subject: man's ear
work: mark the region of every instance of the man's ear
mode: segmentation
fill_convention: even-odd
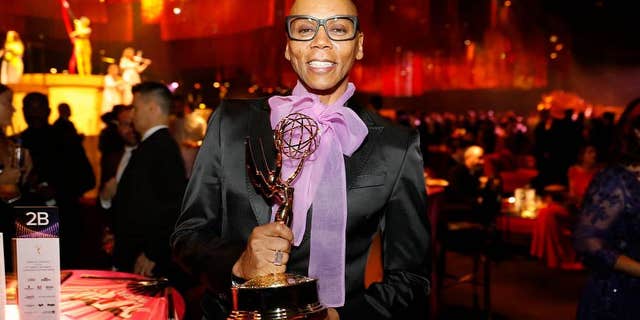
[[[290,61],[291,59],[290,50],[291,50],[288,41],[285,48],[285,57],[287,61]]]
[[[360,31],[358,36],[357,43],[357,47],[356,60],[361,60],[364,56],[364,49],[363,45],[364,41],[364,34],[361,32]]]

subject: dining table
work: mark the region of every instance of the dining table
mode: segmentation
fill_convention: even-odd
[[[168,319],[175,320],[183,318],[185,311],[185,302],[180,293],[170,286],[166,279],[158,278],[149,278],[130,273],[105,270],[65,270],[61,271],[60,320],[116,320],[120,319],[139,320],[159,320]],[[7,305],[5,309],[5,320],[20,320],[20,313],[17,304],[17,280],[14,274],[8,274],[6,278],[7,288]]]

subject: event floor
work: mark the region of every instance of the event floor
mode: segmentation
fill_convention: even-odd
[[[549,269],[541,262],[529,257],[524,247],[515,247],[508,256],[492,265],[492,319],[501,320],[505,319],[530,320],[538,319],[551,320],[566,320],[575,319],[575,313],[579,297],[587,276],[587,271],[568,271]],[[470,284],[460,284],[446,288],[443,292],[441,311],[443,311],[439,319],[482,319],[481,314],[473,309],[472,290]],[[471,259],[451,252],[448,256],[448,273],[458,275],[467,273],[471,268]]]

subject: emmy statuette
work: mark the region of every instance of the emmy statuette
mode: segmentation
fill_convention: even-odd
[[[274,130],[274,141],[276,152],[275,169],[271,171],[264,155],[264,151],[261,140],[259,144],[263,170],[257,167],[256,156],[256,151],[247,136],[245,141],[247,173],[252,184],[261,195],[272,204],[278,205],[275,215],[275,221],[285,224],[290,227],[292,222],[292,209],[294,190],[291,184],[297,177],[302,170],[305,160],[316,151],[319,142],[318,125],[312,118],[300,113],[292,113],[280,121]],[[233,309],[228,319],[276,320],[291,319],[325,319],[328,310],[319,302],[317,290],[317,280],[299,275],[283,273],[263,276],[252,279],[231,288],[232,293]],[[283,155],[294,161],[298,161],[295,171],[286,180],[281,177],[282,160]]]

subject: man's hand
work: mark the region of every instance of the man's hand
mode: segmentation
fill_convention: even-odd
[[[325,320],[339,320],[339,315],[337,311],[333,308],[328,308],[327,311],[327,317],[325,317]]]
[[[153,277],[153,273],[152,271],[156,264],[155,262],[146,257],[145,253],[141,253],[136,260],[134,267],[134,273],[137,274],[147,277]]]
[[[234,265],[232,271],[235,276],[245,279],[251,279],[260,276],[276,273],[284,273],[289,256],[293,234],[291,230],[283,224],[278,222],[274,222],[269,224],[259,226],[254,228],[248,240],[246,249]],[[282,252],[282,260],[280,265],[274,264],[277,250]]]

